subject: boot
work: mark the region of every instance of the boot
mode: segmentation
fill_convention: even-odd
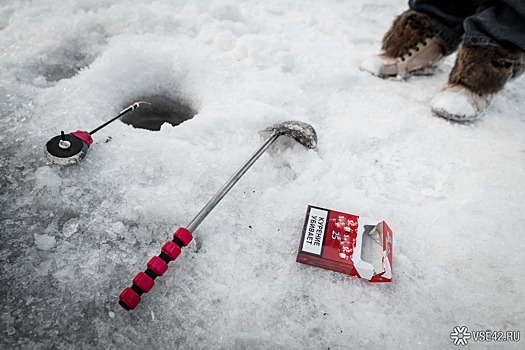
[[[489,107],[495,94],[502,90],[508,81],[522,74],[525,67],[525,54],[518,50],[509,50],[494,46],[468,46],[461,44],[459,48],[455,65],[450,74],[448,82],[431,101],[431,110],[437,115],[454,121],[472,121],[478,119],[483,112]]]
[[[426,14],[412,10],[408,10],[395,19],[391,28],[385,35],[383,39],[382,52],[365,60],[360,68],[372,74],[382,77],[393,77],[397,76],[404,77],[413,74],[429,74],[436,68],[445,56],[451,53],[439,39],[435,36],[434,31],[435,23],[433,19]]]

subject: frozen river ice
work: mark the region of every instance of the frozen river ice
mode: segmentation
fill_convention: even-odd
[[[400,349],[453,347],[450,335],[456,325],[475,330],[525,330],[525,286],[519,274],[523,269],[525,209],[525,131],[524,78],[511,82],[480,122],[462,126],[432,116],[427,104],[446,80],[455,57],[448,58],[436,76],[384,81],[359,70],[360,61],[379,50],[381,38],[395,16],[406,8],[406,1],[242,1],[138,1],[134,0],[30,1],[0,1],[0,261],[0,349],[120,349],[124,348],[211,349]],[[393,282],[377,284],[295,263],[306,206],[310,204],[388,221],[394,231]],[[320,138],[317,150],[307,150],[283,139],[270,148],[193,234],[195,238],[136,309],[128,313],[117,304],[119,294],[178,227],[186,225],[222,184],[264,140],[259,131],[282,120],[300,120],[314,125]],[[91,130],[137,100],[156,100],[157,115],[173,121],[166,111],[179,110],[189,119],[176,127],[166,123],[155,132],[116,121],[96,134],[89,156],[77,165],[61,168],[48,163],[42,152],[45,142],[62,131]],[[521,343],[504,343],[502,347],[519,348]]]

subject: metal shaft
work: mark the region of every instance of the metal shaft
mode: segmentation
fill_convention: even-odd
[[[207,216],[246,172],[256,161],[271,145],[283,133],[279,132],[274,132],[259,148],[228,180],[212,198],[208,202],[189,224],[186,228],[188,231],[193,232],[202,222]]]
[[[141,102],[142,103],[151,104],[147,102],[141,101],[140,102],[136,102],[131,105],[123,110],[116,116],[110,120],[101,125],[90,132],[88,133],[91,135],[103,128],[109,124],[123,116],[125,114],[139,107]]]

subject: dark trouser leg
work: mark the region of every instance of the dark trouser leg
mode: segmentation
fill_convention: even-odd
[[[483,1],[475,14],[467,18],[464,25],[465,29],[464,42],[467,46],[478,46],[483,45],[500,46],[508,49],[525,51],[525,0],[500,0],[498,1]]]
[[[478,66],[485,60],[491,62],[486,67],[477,69],[478,83],[480,90],[493,93],[502,89],[507,80],[515,78],[521,75],[525,69],[525,0],[485,0],[479,7],[476,13],[466,19],[464,24],[465,30],[463,42],[465,46],[457,57],[465,56],[464,62],[472,61],[472,67]],[[455,67],[451,74],[451,82],[456,74],[465,81],[469,80],[467,76],[476,76],[474,68],[468,70]],[[482,89],[483,85],[489,86],[494,90],[490,92],[488,88]],[[479,50],[484,50],[479,54],[475,55]],[[466,70],[467,74],[460,71]]]
[[[411,9],[427,14],[439,22],[435,29],[435,35],[442,41],[449,51],[454,51],[461,41],[461,37],[464,32],[464,20],[468,17],[474,15],[483,0],[409,0],[409,5]]]

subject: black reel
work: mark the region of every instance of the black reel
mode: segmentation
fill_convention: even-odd
[[[48,141],[44,149],[44,153],[47,159],[56,164],[61,165],[70,165],[78,162],[85,158],[88,152],[90,144],[92,143],[92,138],[88,133],[81,131],[77,131],[69,134],[64,134],[64,132]]]
[[[136,102],[123,110],[115,117],[89,132],[78,130],[69,134],[65,134],[63,130],[60,135],[55,137],[48,141],[44,148],[44,153],[47,159],[56,164],[61,165],[69,165],[77,163],[86,157],[90,146],[93,142],[91,135],[98,131],[127,113],[139,107],[141,103],[151,104],[147,102],[141,101],[140,102]]]

